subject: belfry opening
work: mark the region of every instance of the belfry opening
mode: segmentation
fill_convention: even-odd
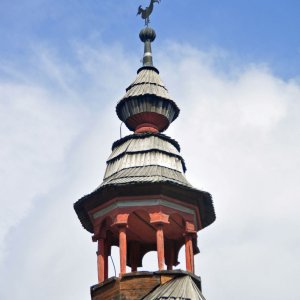
[[[92,239],[97,245],[98,283],[91,288],[91,296],[92,300],[110,299],[203,299],[200,277],[196,275],[194,256],[200,253],[197,242],[197,234],[215,221],[215,214],[211,195],[207,192],[194,188],[185,177],[186,165],[181,153],[178,142],[163,133],[179,115],[179,107],[169,95],[168,90],[161,79],[158,69],[153,65],[152,45],[156,36],[155,31],[147,25],[138,35],[144,46],[143,64],[137,72],[137,76],[127,88],[124,97],[117,102],[116,111],[118,117],[132,133],[114,142],[112,146],[112,151],[107,160],[105,174],[102,182],[97,189],[78,200],[74,205],[76,213],[83,227],[92,234]],[[109,258],[113,246],[119,247],[120,273],[109,279]],[[144,255],[155,250],[157,271],[153,272],[141,271]],[[183,246],[185,250],[185,270],[176,270],[179,263],[178,253]]]

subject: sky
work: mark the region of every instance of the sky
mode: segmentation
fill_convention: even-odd
[[[228,299],[297,300],[300,271],[299,201],[300,197],[300,120],[300,36],[299,1],[257,0],[249,1],[163,0],[155,8],[150,24],[158,34],[153,46],[154,63],[173,98],[181,109],[180,116],[165,133],[179,142],[187,165],[187,178],[196,187],[210,192],[213,196],[217,219],[215,223],[199,233],[198,242],[201,252],[196,258],[196,273],[202,277],[203,292],[207,299]],[[96,244],[91,242],[91,235],[82,228],[73,209],[73,203],[96,188],[102,182],[106,160],[110,154],[112,143],[120,137],[120,122],[115,113],[116,102],[125,94],[125,88],[134,80],[142,58],[143,46],[137,36],[144,22],[135,15],[140,4],[146,6],[149,1],[73,0],[50,1],[46,0],[0,1],[0,205],[0,299],[32,300],[43,299],[90,300],[89,287],[97,283],[96,264]],[[154,269],[155,254],[151,253],[146,258],[145,269]],[[113,249],[113,260],[118,261],[117,249]],[[122,135],[130,134],[123,126]]]

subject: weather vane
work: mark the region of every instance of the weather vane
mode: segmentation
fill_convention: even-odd
[[[154,3],[160,3],[161,0],[151,0],[150,5],[144,9],[143,10],[142,5],[139,6],[137,15],[141,15],[142,19],[146,20],[145,21],[145,26],[148,26],[150,22],[150,15],[152,14],[154,6]]]

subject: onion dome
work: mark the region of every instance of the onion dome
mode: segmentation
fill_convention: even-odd
[[[156,35],[154,30],[148,27],[140,31],[140,38],[144,45],[143,67],[138,70],[138,74],[135,80],[126,90],[126,95],[118,102],[116,109],[117,114],[121,121],[125,123],[129,130],[133,131],[136,133],[151,132],[153,133],[162,132],[168,128],[171,122],[172,122],[179,116],[179,109],[174,101],[170,97],[167,90],[160,77],[159,72],[153,65],[151,46],[151,42],[155,40]]]

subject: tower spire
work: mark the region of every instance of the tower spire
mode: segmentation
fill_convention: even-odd
[[[162,134],[179,115],[179,108],[169,95],[168,91],[161,79],[158,71],[153,64],[151,44],[156,38],[156,32],[148,26],[149,18],[156,0],[151,0],[150,6],[143,10],[140,6],[139,11],[146,23],[139,36],[144,45],[143,65],[138,71],[135,79],[126,90],[125,94],[116,107],[116,112],[119,118],[133,133],[113,143],[112,151],[106,163],[106,169],[102,183],[96,190],[78,200],[73,206],[84,228],[93,234],[93,241],[98,243],[97,259],[99,284],[91,288],[92,300],[117,298],[137,300],[149,295],[148,299],[167,298],[203,300],[200,278],[195,275],[194,256],[200,252],[197,243],[197,233],[215,221],[215,214],[211,195],[192,186],[185,177],[186,167],[185,162],[180,152],[180,146],[176,141],[166,135]],[[119,246],[120,272],[119,277],[109,278],[108,261],[113,246]],[[143,256],[152,251],[157,251],[157,272],[139,272],[138,268],[143,267]],[[173,270],[179,263],[178,258],[181,247],[185,247],[185,254],[186,270]],[[173,290],[172,295],[166,295],[167,280]],[[189,288],[183,289],[183,285]],[[131,271],[128,275],[129,267]]]

